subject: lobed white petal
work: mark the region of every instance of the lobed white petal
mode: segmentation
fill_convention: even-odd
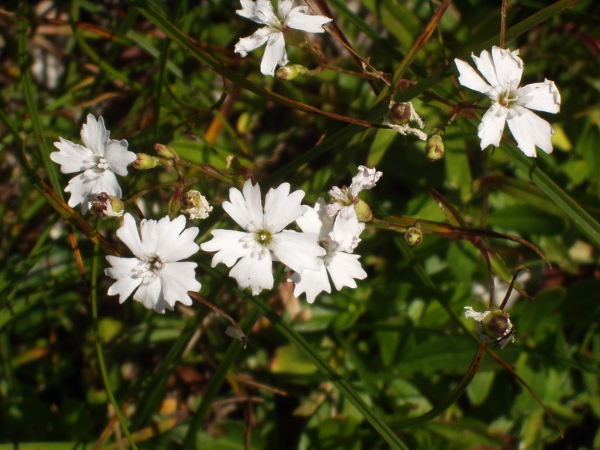
[[[364,229],[365,225],[363,222],[359,222],[356,216],[348,217],[342,217],[338,215],[333,226],[333,231],[329,235],[332,240],[337,243],[337,251],[342,251],[352,253],[360,241],[359,236]]]
[[[547,79],[542,83],[535,83],[527,85],[519,89],[519,104],[530,109],[552,113],[556,113],[560,112],[561,98],[560,94],[553,81]],[[521,97],[525,97],[527,101],[523,102]]]
[[[492,56],[499,86],[505,86],[515,81],[517,87],[520,83],[524,66],[522,61],[518,56],[518,50],[511,52],[507,49],[501,49],[500,47],[494,46],[492,49]]]
[[[306,299],[308,303],[313,303],[316,297],[319,293],[324,291],[330,294],[331,290],[331,287],[325,266],[322,263],[318,270],[314,271],[308,270],[304,270],[302,273],[294,272],[288,280],[295,283],[294,296],[299,297],[302,293],[306,293]]]
[[[489,96],[489,92],[492,88],[489,84],[485,82],[469,64],[459,59],[455,59],[455,63],[460,74],[458,80],[460,84],[468,88],[487,95]]]
[[[355,278],[361,280],[367,278],[367,273],[363,270],[359,260],[360,256],[341,252],[334,252],[329,262],[326,267],[333,282],[335,287],[339,291],[345,286],[352,288],[356,288]]]
[[[109,287],[108,295],[119,295],[119,302],[123,303],[140,284],[142,280],[139,278],[133,278],[133,269],[139,264],[139,260],[136,258],[125,258],[108,255],[106,258],[112,267],[105,269],[105,274],[109,277],[117,281]]]
[[[237,188],[230,188],[230,202],[224,202],[222,206],[225,211],[230,215],[233,220],[246,230],[257,227],[263,227],[263,214],[260,188],[258,184],[252,185],[252,181],[248,179],[245,183],[243,189],[243,194]]]
[[[285,24],[290,28],[312,33],[324,33],[323,25],[332,21],[332,19],[321,15],[309,15],[304,13],[305,9],[304,7],[296,7],[290,11],[285,20]]]
[[[497,104],[493,104],[484,115],[478,129],[478,135],[481,140],[481,149],[484,150],[487,146],[492,145],[498,148],[505,125],[508,113],[507,109]]]
[[[290,194],[290,187],[289,183],[283,183],[275,189],[270,189],[267,194],[265,200],[264,226],[273,233],[281,231],[283,228],[303,215],[308,207],[300,204],[305,194],[302,190],[296,190]]]
[[[229,275],[237,281],[239,289],[243,290],[248,287],[251,287],[253,295],[258,295],[263,289],[272,289],[274,281],[272,273],[272,259],[270,253],[267,253],[260,258],[252,256],[248,254],[241,258],[238,262],[232,269]]]
[[[269,37],[273,32],[269,27],[263,27],[254,32],[250,37],[240,38],[234,49],[235,53],[239,53],[243,57],[247,56],[248,52],[252,51],[266,43]]]
[[[238,259],[252,253],[252,249],[246,245],[244,238],[248,236],[248,233],[238,231],[217,229],[212,231],[213,239],[200,245],[202,251],[217,252],[213,257],[211,266],[214,267],[218,264],[222,263],[229,267],[233,266]]]
[[[67,173],[80,172],[86,170],[85,166],[88,161],[92,161],[94,154],[90,149],[80,145],[64,139],[61,137],[59,142],[54,142],[54,146],[59,149],[59,152],[54,152],[50,154],[50,159],[61,166],[61,173]]]
[[[109,140],[106,145],[105,154],[106,161],[113,172],[121,176],[126,176],[128,173],[127,166],[135,161],[137,157],[135,153],[127,150],[128,146],[128,142],[125,140]]]
[[[483,50],[480,55],[480,57],[475,56],[472,52],[471,57],[475,63],[477,68],[491,86],[495,86],[499,85],[498,79],[496,74],[496,70],[491,54],[487,50]]]
[[[326,255],[326,251],[317,243],[317,235],[313,233],[301,233],[290,230],[283,230],[282,232],[274,236],[271,250],[278,260],[282,262],[296,272],[301,272],[304,270],[318,270],[320,263],[318,257]]]
[[[314,208],[307,207],[306,212],[295,221],[303,232],[314,233],[318,235],[319,239],[326,238],[332,230],[334,224],[327,214],[326,205],[323,198],[319,198],[315,204]]]
[[[92,114],[88,114],[87,119],[87,123],[82,125],[81,138],[85,146],[95,154],[101,156],[105,156],[105,148],[110,136],[110,132],[106,129],[103,118],[101,115],[97,121]]]
[[[285,66],[288,62],[288,60],[285,48],[285,40],[282,32],[271,33],[268,39],[264,55],[261,64],[261,74],[274,76],[276,65]]]
[[[553,130],[549,123],[526,108],[520,107],[519,112],[520,114],[508,119],[508,124],[511,131],[517,142],[518,146],[525,155],[532,157],[537,156],[535,147],[537,146],[547,153],[551,153],[553,149],[551,141]]]
[[[195,269],[198,265],[193,262],[173,262],[165,265],[161,271],[160,279],[161,279],[163,297],[168,304],[173,308],[177,300],[185,305],[192,305],[192,300],[187,293],[189,291],[198,292],[202,285],[195,279]]]
[[[137,226],[135,220],[131,214],[125,213],[123,220],[123,226],[118,229],[116,233],[119,238],[132,252],[138,259],[145,259],[147,255],[144,243],[140,239]]]

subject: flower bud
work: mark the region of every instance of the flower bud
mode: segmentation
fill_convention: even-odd
[[[428,140],[426,144],[425,149],[426,156],[431,162],[441,159],[444,155],[444,146],[442,138],[439,134],[433,134]]]
[[[300,65],[294,64],[295,65],[285,66],[280,67],[276,72],[275,77],[280,80],[290,81],[294,79],[300,75],[304,75],[308,73],[308,69]]]
[[[213,208],[209,204],[205,197],[201,195],[201,193],[195,190],[190,190],[183,195],[181,203],[182,208],[181,212],[190,216],[190,219],[206,219]]]
[[[158,143],[156,143],[154,147],[155,151],[162,157],[168,159],[173,159],[177,158],[177,154],[175,152],[171,147]]]
[[[159,158],[142,153],[137,153],[137,159],[130,165],[134,168],[140,170],[144,170],[151,169],[155,167],[160,164]]]
[[[355,204],[354,208],[359,222],[366,222],[370,221],[373,217],[372,211],[367,203],[360,199],[359,199],[357,203]]]
[[[122,201],[115,196],[109,195],[105,192],[102,192],[98,194],[93,193],[88,195],[88,200],[91,204],[91,211],[100,217],[121,217],[124,212],[124,205]]]
[[[423,236],[423,232],[418,224],[415,225],[408,228],[404,236],[406,243],[411,246],[415,246],[421,244]]]
[[[492,308],[481,322],[482,331],[487,336],[492,339],[495,344],[500,345],[503,349],[509,341],[514,341],[514,335],[516,330],[510,319],[510,315],[506,312],[497,308]]]
[[[411,119],[411,106],[407,103],[394,103],[390,110],[389,117],[391,123],[398,125],[404,125],[409,123]]]

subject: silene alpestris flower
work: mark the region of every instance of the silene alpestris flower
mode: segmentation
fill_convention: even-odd
[[[81,137],[84,145],[76,144],[61,137],[59,142],[55,142],[54,146],[60,150],[50,154],[51,160],[61,165],[61,173],[68,173],[83,172],[70,180],[64,191],[72,193],[67,205],[73,207],[81,203],[83,214],[89,209],[90,205],[87,195],[104,193],[122,199],[122,192],[115,175],[127,176],[127,166],[136,160],[136,154],[127,150],[128,144],[126,140],[110,140],[110,133],[105,126],[101,115],[97,121],[91,113],[87,117],[87,123],[82,126]]]
[[[280,261],[295,271],[318,270],[321,264],[318,257],[325,255],[325,250],[319,246],[316,233],[303,233],[283,229],[305,213],[307,207],[300,203],[305,194],[301,189],[290,193],[290,184],[284,183],[267,193],[263,211],[260,187],[247,180],[241,193],[237,188],[230,188],[230,200],[222,203],[223,208],[245,231],[217,229],[212,231],[213,239],[201,245],[202,250],[215,253],[212,262],[213,267],[220,263],[232,268],[229,275],[236,280],[240,289],[251,287],[254,296],[264,289],[272,289],[274,282],[272,267],[273,260]]]
[[[284,35],[288,28],[314,33],[324,33],[323,25],[333,20],[322,15],[306,15],[308,8],[304,6],[292,8],[293,0],[278,0],[277,12],[275,11],[270,0],[241,0],[242,9],[235,12],[239,15],[245,17],[257,23],[266,25],[248,37],[241,38],[235,46],[235,52],[244,57],[251,51],[266,43],[266,47],[261,64],[261,73],[273,76],[277,65],[284,66],[288,63]]]
[[[346,243],[359,240],[354,227],[347,225],[353,221],[339,218],[334,220],[329,218],[326,213],[326,205],[323,199],[319,197],[314,208],[310,208],[300,217],[295,221],[303,231],[318,234],[320,245],[326,250],[326,254],[319,258],[320,263],[318,270],[305,270],[301,272],[294,272],[288,280],[295,283],[294,295],[297,297],[305,292],[308,303],[313,303],[317,295],[323,291],[331,293],[330,277],[336,289],[340,290],[345,286],[352,288],[357,288],[355,279],[363,279],[367,277],[367,273],[363,270],[359,261],[360,256],[349,253],[354,249],[345,247]],[[360,234],[365,225],[354,218]]]
[[[185,229],[186,219],[182,215],[171,221],[168,215],[158,221],[142,219],[140,226],[141,238],[133,216],[127,213],[124,217],[124,225],[115,233],[129,248],[136,257],[132,258],[109,256],[105,257],[112,267],[106,269],[104,274],[116,280],[109,288],[108,295],[118,295],[121,304],[135,291],[133,299],[141,303],[148,309],[152,309],[161,314],[167,309],[173,310],[177,301],[189,306],[193,303],[187,291],[200,291],[201,284],[195,278],[196,262],[181,262],[198,251],[199,247],[194,241],[199,231],[196,226]]]
[[[331,198],[330,203],[326,207],[326,213],[332,220],[336,215],[340,218],[345,219],[356,217],[355,206],[359,204],[360,200],[358,195],[363,190],[368,189],[372,189],[382,175],[382,172],[378,171],[374,168],[368,168],[365,166],[359,166],[357,175],[352,178],[352,182],[349,187],[344,186],[341,188],[335,186],[330,189],[329,194]]]
[[[549,123],[529,110],[558,113],[560,109],[561,97],[553,81],[545,79],[543,83],[535,83],[520,87],[524,64],[518,56],[518,50],[512,51],[493,46],[491,54],[484,49],[479,57],[471,55],[480,73],[484,76],[485,80],[467,63],[459,59],[454,60],[460,74],[459,81],[463,86],[487,95],[492,101],[492,105],[483,117],[478,129],[482,150],[491,144],[498,148],[506,121],[519,147],[524,154],[531,157],[537,156],[535,146],[550,154],[553,149],[551,141],[553,130]]]

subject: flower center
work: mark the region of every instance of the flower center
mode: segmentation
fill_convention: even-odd
[[[139,264],[135,267],[133,271],[136,278],[142,278],[144,283],[149,283],[156,277],[160,276],[164,264],[159,255],[153,254],[145,260],[141,260]]]
[[[273,239],[273,237],[270,231],[264,230],[259,230],[254,232],[254,239],[261,247],[266,248],[264,247],[269,247]]]
[[[87,162],[84,166],[84,170],[91,170],[95,173],[101,173],[109,169],[109,165],[104,157],[100,156],[94,155],[91,161]]]
[[[516,105],[519,97],[517,89],[512,88],[512,83],[508,85],[499,93],[497,101],[501,106],[506,108],[510,108]]]

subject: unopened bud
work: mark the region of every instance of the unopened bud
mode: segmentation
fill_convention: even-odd
[[[394,103],[390,110],[389,117],[390,122],[397,125],[404,125],[409,123],[411,119],[411,108],[409,103]]]
[[[285,66],[281,67],[277,70],[275,75],[277,79],[289,81],[294,79],[300,75],[304,75],[308,73],[308,69],[300,65],[294,64],[296,65]]]
[[[162,157],[168,159],[172,159],[177,158],[177,154],[175,152],[171,147],[158,143],[156,143],[154,147],[155,151]]]
[[[115,196],[109,195],[105,192],[102,192],[98,194],[88,194],[88,200],[91,204],[91,211],[100,217],[121,217],[124,212],[124,205],[122,201]]]
[[[493,343],[504,348],[509,342],[514,341],[514,335],[516,330],[511,321],[509,313],[506,312],[497,308],[491,308],[486,316],[481,322],[481,326],[483,333],[491,339]]]
[[[423,237],[423,233],[418,223],[417,225],[409,227],[406,232],[404,236],[406,243],[411,246],[415,246],[421,244]]]
[[[428,140],[426,144],[425,149],[426,156],[431,162],[441,159],[444,155],[444,144],[442,138],[439,134],[433,134]]]
[[[160,164],[159,158],[142,153],[137,153],[137,157],[135,161],[130,165],[136,169],[143,170],[152,169]]]
[[[181,212],[190,216],[190,219],[206,219],[213,208],[209,204],[205,197],[201,195],[201,193],[195,190],[190,190],[183,195],[181,203],[182,208]]]
[[[357,217],[358,221],[363,222],[369,222],[373,217],[372,211],[367,203],[360,199],[357,202],[354,207]]]

